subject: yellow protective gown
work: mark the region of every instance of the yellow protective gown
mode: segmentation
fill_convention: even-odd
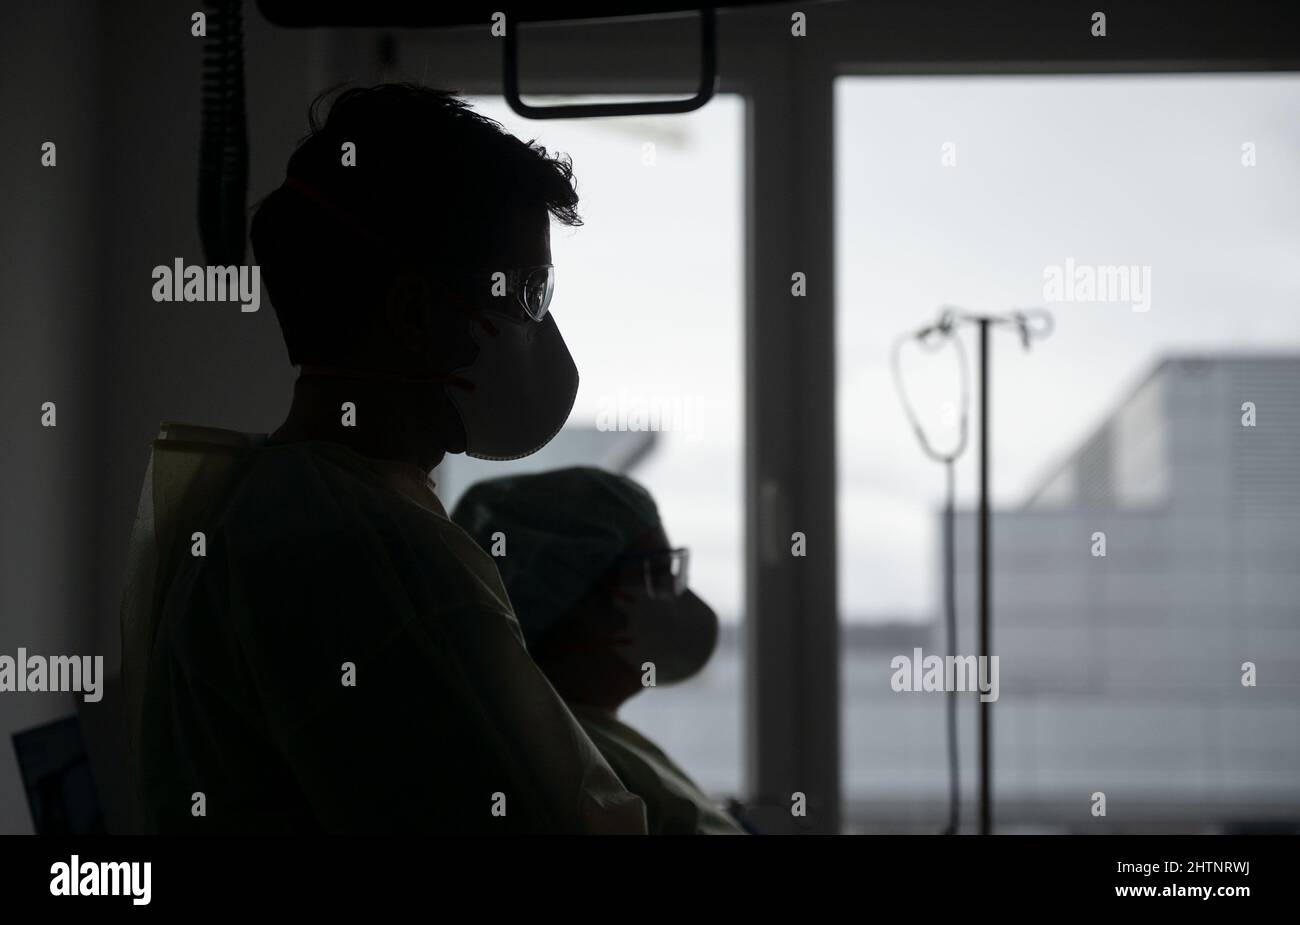
[[[529,656],[492,559],[449,519],[427,480],[325,441],[269,446],[260,437],[168,423],[153,446],[133,534],[122,612],[124,695],[144,810],[157,830],[192,832],[304,831],[579,832],[643,833],[645,805],[626,790]]]
[[[709,834],[713,835],[746,834],[734,820],[699,788],[659,747],[606,710],[572,703],[574,715],[628,789],[645,801],[649,834]]]

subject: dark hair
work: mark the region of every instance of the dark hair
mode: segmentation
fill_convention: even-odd
[[[250,225],[253,250],[279,321],[292,363],[344,364],[371,324],[370,310],[377,305],[392,274],[422,256],[468,267],[482,266],[500,242],[501,229],[521,216],[543,209],[564,225],[581,225],[571,160],[508,134],[500,124],[473,111],[467,103],[449,93],[406,82],[345,90],[335,98],[323,123],[318,114],[334,91],[323,92],[309,107],[310,132],[287,162],[288,186],[277,189],[259,203]],[[343,166],[343,144],[355,144],[355,166]]]

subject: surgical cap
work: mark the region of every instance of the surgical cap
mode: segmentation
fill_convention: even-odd
[[[569,612],[586,594],[622,553],[661,523],[654,500],[644,488],[627,477],[592,467],[574,467],[541,473],[510,476],[481,481],[470,487],[455,507],[451,517],[483,548],[492,553],[495,533],[503,535],[506,554],[494,558],[528,645],[532,644]]]

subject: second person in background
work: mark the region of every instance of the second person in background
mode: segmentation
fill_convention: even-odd
[[[717,615],[686,586],[687,550],[671,548],[652,496],[632,479],[595,468],[579,467],[493,479],[471,486],[451,515],[485,550],[493,553],[532,656],[627,788],[645,801],[650,834],[745,834],[732,818],[710,798],[658,746],[617,718],[619,707],[647,686],[683,681],[701,671],[713,653],[718,633]]]

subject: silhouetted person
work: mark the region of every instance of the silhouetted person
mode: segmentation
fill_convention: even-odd
[[[684,681],[701,671],[713,653],[718,633],[717,615],[687,587],[688,550],[671,547],[654,501],[644,488],[627,477],[590,467],[571,468],[485,480],[472,486],[456,506],[452,517],[486,549],[505,554],[497,559],[531,653],[625,785],[645,802],[651,834],[742,834],[742,830],[663,750],[616,716],[624,703],[647,687]]]
[[[445,93],[409,85],[384,85],[340,94],[322,125],[312,108],[312,131],[289,159],[286,182],[258,205],[251,240],[293,364],[302,367],[288,416],[269,438],[185,425],[164,425],[146,475],[123,608],[124,684],[144,804],[152,824],[164,831],[645,831],[644,808],[621,784],[528,655],[493,560],[447,518],[427,474],[448,452],[507,459],[537,451],[564,425],[577,389],[577,372],[551,315],[550,218],[578,225],[571,164],[519,140]]]

